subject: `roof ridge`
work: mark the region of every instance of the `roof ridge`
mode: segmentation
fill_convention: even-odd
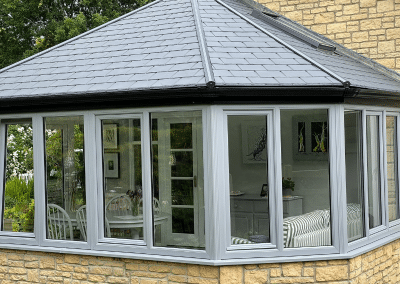
[[[123,15],[113,20],[107,22],[97,27],[92,29],[72,38],[62,42],[54,46],[44,50],[38,53],[28,57],[15,63],[8,66],[2,69],[0,69],[0,73],[4,73],[3,72],[20,65],[41,56],[47,53],[63,46],[78,39],[94,32],[107,26],[119,21],[136,13],[155,4],[166,0],[156,0],[154,1],[149,3],[141,7]]]
[[[284,46],[304,59],[317,67],[324,72],[328,74],[340,82],[346,87],[350,86],[350,82],[338,75],[334,72],[323,66],[308,56],[298,50],[294,47],[279,38],[256,23],[254,22],[246,16],[242,14],[221,0],[215,0],[215,1],[246,21],[253,26],[269,36]],[[251,5],[247,2],[246,0],[246,4]]]
[[[211,61],[206,41],[206,37],[204,31],[198,4],[198,0],[190,0],[192,8],[195,24],[196,31],[198,40],[199,40],[200,52],[205,74],[206,83],[207,87],[212,88],[215,86],[215,80],[213,71],[211,65]]]

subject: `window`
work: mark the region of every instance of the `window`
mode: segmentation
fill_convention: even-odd
[[[35,211],[33,173],[33,137],[32,122],[30,118],[25,120],[15,120],[3,121],[5,126],[6,152],[5,175],[3,206],[2,217],[3,215],[2,231],[27,232],[34,232],[34,221]]]
[[[350,242],[361,238],[365,236],[364,223],[364,215],[363,168],[362,119],[362,112],[357,110],[353,111],[348,110],[344,112],[345,146],[346,176],[347,218],[347,227],[348,241]]]
[[[230,190],[230,209],[231,239],[233,245],[244,244],[269,243],[270,239],[269,187],[268,170],[268,134],[267,123],[269,118],[265,115],[228,115],[229,178]]]
[[[104,222],[105,226],[104,231],[104,237],[113,238],[126,239],[143,240],[143,209],[142,186],[141,144],[141,122],[139,118],[124,118],[122,119],[106,119],[102,120],[102,139],[104,202]]]
[[[301,109],[297,110],[281,110],[281,133],[282,167],[283,221],[283,237],[284,247],[304,247],[331,246],[331,212],[329,151],[331,151],[329,143],[329,128],[328,113],[327,109],[315,110],[310,109],[306,110]]]
[[[398,155],[397,138],[398,134],[397,129],[397,116],[386,116],[386,148],[387,170],[387,176],[388,198],[388,205],[389,221],[393,221],[399,218],[399,209],[398,170]]]
[[[75,241],[86,241],[86,237],[84,232],[86,225],[86,210],[83,210],[86,203],[85,178],[84,141],[84,135],[83,116],[73,116],[69,117],[47,117],[44,119],[45,127],[46,183],[46,212],[47,226],[46,239],[59,239]]]

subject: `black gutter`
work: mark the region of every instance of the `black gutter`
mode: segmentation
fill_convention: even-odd
[[[152,106],[169,106],[209,104],[234,104],[238,103],[242,104],[301,103],[334,103],[343,102],[345,97],[354,96],[358,89],[332,86],[326,86],[306,87],[298,86],[286,87],[282,86],[262,87],[246,87],[230,86],[216,87],[211,89],[205,86],[201,88],[199,87],[134,91],[93,93],[89,94],[69,94],[42,96],[34,96],[15,98],[0,98],[0,113],[40,112],[47,111],[85,110],[96,109],[125,108],[132,108]]]

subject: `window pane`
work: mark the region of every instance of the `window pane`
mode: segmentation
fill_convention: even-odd
[[[140,119],[110,119],[106,120],[102,120],[103,138],[103,165],[104,189],[105,237],[129,239],[143,239],[142,177],[141,154],[141,126]]]
[[[398,193],[398,166],[397,132],[397,117],[392,116],[388,116],[386,119],[386,138],[387,172],[388,195],[389,213],[389,221],[395,220],[399,218],[399,207],[398,202],[399,198]]]
[[[380,157],[379,120],[379,116],[371,115],[367,115],[366,126],[367,142],[367,169],[368,191],[368,196],[369,228],[373,228],[378,226],[382,224],[381,200]]]
[[[202,157],[203,153],[202,144],[201,112],[195,112],[154,113],[151,115],[152,127],[153,194],[154,232],[155,246],[184,247],[204,249],[205,243],[204,227],[205,219],[204,211],[203,170]]]
[[[4,208],[2,230],[4,231],[27,232],[33,232],[34,222],[34,193],[33,170],[33,150],[32,127],[31,120],[17,122],[13,122],[6,124],[6,164],[4,201],[3,208]]]
[[[47,220],[47,238],[52,239],[81,240],[86,242],[86,208],[85,179],[84,142],[84,131],[83,116],[77,116],[73,117],[53,117],[45,118],[46,184]],[[79,211],[79,218],[77,212],[77,211]]]
[[[304,247],[327,246],[331,245],[331,233],[330,226],[331,222],[330,205],[330,187],[328,131],[328,110],[281,110],[281,119],[282,179],[283,201],[283,223],[284,247]]]
[[[228,133],[230,186],[231,244],[260,243],[270,243],[269,197],[267,170],[267,116],[254,116],[246,115],[234,116],[232,115],[228,117]]]
[[[364,225],[363,179],[362,138],[362,115],[361,111],[346,111],[344,116],[345,120],[345,150],[346,172],[346,186],[347,208],[347,223],[348,241],[350,242],[356,240],[365,236]]]

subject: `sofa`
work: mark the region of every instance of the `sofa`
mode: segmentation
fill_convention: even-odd
[[[324,209],[322,210],[315,210],[311,212],[297,216],[288,217],[283,220],[284,248],[303,247],[326,246],[331,246],[330,213],[330,209]],[[347,205],[347,222],[348,240],[351,241],[360,238],[363,232],[362,223],[361,208],[359,204],[351,203]]]

